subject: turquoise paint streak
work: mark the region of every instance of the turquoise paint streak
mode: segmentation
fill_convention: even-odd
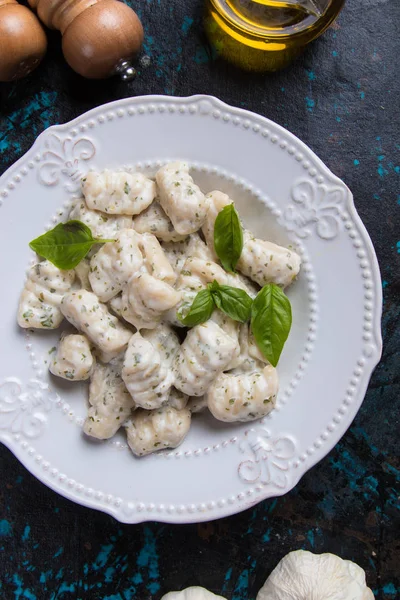
[[[115,568],[113,567],[108,567],[105,572],[104,576],[105,578],[105,582],[108,583],[112,582],[114,577],[115,572]]]
[[[13,583],[15,587],[14,592],[14,600],[26,599],[29,600],[37,600],[37,596],[33,593],[32,593],[30,589],[26,588],[24,590],[23,584],[23,580],[15,573],[12,578]]]
[[[397,591],[399,591],[400,593],[400,588],[396,589],[395,585],[392,583],[387,583],[389,584],[385,584],[382,589],[383,589],[384,594],[389,595],[396,595]]]
[[[109,556],[113,548],[113,547],[112,543],[108,545],[103,545],[98,555],[95,560],[95,561],[92,565],[93,570],[96,571],[104,567],[107,562],[109,558]]]
[[[313,112],[313,109],[315,105],[315,101],[312,99],[308,97],[305,98],[307,110],[310,112]]]
[[[248,596],[249,578],[249,574],[248,569],[245,569],[239,576],[232,596],[232,600],[247,600]]]
[[[156,594],[160,588],[160,584],[158,583],[159,575],[159,563],[155,536],[153,531],[149,526],[145,526],[144,531],[145,543],[138,556],[137,563],[139,570],[146,568],[150,582],[145,586],[151,594]]]
[[[4,520],[0,520],[0,536],[6,536],[11,534],[12,532],[12,528],[10,524],[7,520],[3,519]]]
[[[31,529],[29,525],[27,525],[24,530],[24,532],[21,539],[23,540],[21,541],[27,541],[29,539],[30,531]]]
[[[269,528],[265,533],[262,538],[263,543],[266,543],[270,541],[271,537],[271,529]]]
[[[315,539],[314,535],[314,531],[313,530],[309,530],[306,535],[307,537],[307,539],[311,547],[314,548]]]
[[[193,19],[189,17],[185,16],[181,28],[183,33],[186,35],[189,31],[193,23]]]
[[[17,153],[21,152],[21,146],[19,142],[15,140],[11,141],[8,138],[9,135],[15,128],[24,129],[30,128],[35,135],[37,135],[46,128],[55,123],[53,115],[57,97],[57,92],[43,92],[34,95],[28,104],[23,108],[13,112],[7,117],[6,125],[0,135],[0,154],[10,149]],[[39,117],[40,126],[32,125],[32,117],[33,113]]]

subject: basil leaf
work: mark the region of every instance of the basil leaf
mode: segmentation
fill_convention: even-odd
[[[244,290],[226,285],[219,285],[215,286],[215,280],[210,288],[216,307],[234,320],[241,322],[246,322],[250,317],[252,304],[253,302],[251,298]]]
[[[292,322],[291,303],[280,287],[274,284],[268,284],[262,288],[253,302],[251,317],[251,328],[258,346],[265,357],[275,368],[279,360],[284,345],[288,337]]]
[[[214,245],[215,251],[226,271],[233,272],[240,257],[243,247],[243,233],[242,228],[238,214],[233,204],[229,204],[218,213],[215,223],[214,230]]]
[[[204,289],[197,294],[187,315],[183,319],[178,316],[183,324],[189,327],[193,327],[206,321],[210,318],[215,307],[213,297],[209,289]]]
[[[63,270],[69,270],[75,268],[87,254],[93,245],[113,241],[93,238],[90,228],[79,220],[72,220],[65,223],[60,223],[53,229],[42,235],[30,242],[29,247],[43,258],[47,259],[57,267]]]

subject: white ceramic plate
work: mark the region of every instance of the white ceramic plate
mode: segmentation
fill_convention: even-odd
[[[380,321],[382,300],[379,270],[372,243],[356,212],[351,193],[302,142],[281,127],[264,118],[206,96],[183,98],[149,96],[122,100],[95,109],[64,125],[52,127],[41,134],[29,152],[4,174],[0,181],[0,243],[2,295],[1,306],[2,359],[0,363],[0,440],[7,445],[32,474],[54,490],[78,503],[105,511],[121,521],[131,523],[152,520],[180,523],[214,519],[238,512],[266,498],[281,495],[293,488],[304,473],[330,451],[351,423],[363,399],[372,371],[381,355]],[[195,418],[189,435],[178,449],[139,459],[133,457],[122,434],[109,442],[93,443],[83,436],[81,426],[86,410],[87,387],[50,378],[47,369],[48,350],[58,341],[59,332],[24,332],[16,325],[16,309],[25,274],[34,257],[27,243],[66,215],[72,199],[79,193],[80,179],[89,169],[130,167],[152,172],[169,159],[184,159],[192,164],[195,179],[206,192],[219,188],[232,196],[246,225],[258,236],[283,244],[293,244],[304,259],[299,279],[288,291],[293,307],[293,328],[279,364],[280,390],[276,409],[264,419],[248,424],[228,425],[204,415]]]

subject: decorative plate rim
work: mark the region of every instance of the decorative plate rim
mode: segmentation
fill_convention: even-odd
[[[43,483],[61,495],[77,503],[106,512],[121,522],[135,523],[153,520],[174,523],[189,523],[220,518],[234,514],[252,506],[265,499],[282,495],[293,489],[303,475],[318,462],[329,453],[350,426],[362,403],[373,371],[380,359],[382,350],[382,339],[381,335],[382,293],[381,280],[378,262],[371,239],[355,208],[352,194],[343,181],[334,175],[322,161],[307,145],[286,129],[263,116],[241,108],[233,107],[214,97],[206,95],[195,95],[187,97],[178,97],[159,95],[149,95],[117,100],[94,108],[66,123],[51,126],[40,134],[27,152],[4,172],[0,179],[0,185],[7,184],[22,165],[33,157],[36,150],[49,135],[67,131],[71,136],[75,126],[94,117],[123,109],[127,106],[151,105],[157,103],[184,105],[199,105],[206,103],[216,112],[223,111],[253,125],[253,131],[265,127],[291,141],[295,147],[322,171],[329,182],[338,184],[347,191],[344,204],[363,242],[369,261],[374,291],[373,320],[371,331],[375,345],[373,356],[366,367],[358,384],[356,396],[353,398],[345,428],[341,428],[339,436],[331,435],[325,440],[322,455],[305,454],[294,466],[293,475],[289,485],[281,489],[277,486],[272,490],[265,487],[248,499],[243,492],[238,502],[226,502],[221,506],[215,501],[212,506],[200,505],[195,511],[185,510],[181,513],[177,510],[160,512],[138,508],[129,514],[118,508],[123,501],[108,505],[106,501],[76,493],[76,489],[61,486],[47,474],[51,466],[40,468],[41,461],[30,460],[23,451],[25,442],[19,443],[21,439],[4,438],[0,430],[0,439],[30,472]],[[8,193],[0,190],[0,196],[6,197]],[[28,456],[35,453],[28,452]],[[79,487],[84,487],[75,483]]]

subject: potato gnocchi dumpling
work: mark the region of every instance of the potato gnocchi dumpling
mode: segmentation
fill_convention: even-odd
[[[55,352],[52,357],[49,367],[50,372],[56,376],[73,381],[79,381],[89,379],[94,363],[94,359],[91,352],[90,344],[86,336],[78,334],[70,334],[62,337]]]
[[[263,417],[271,411],[275,405],[275,400],[278,389],[278,379],[276,369],[269,364],[262,369],[246,373],[221,373],[208,389],[206,396],[208,408],[215,418],[224,422],[249,421]]]
[[[77,329],[86,335],[101,353],[103,362],[108,362],[126,349],[129,341],[132,335],[131,331],[123,326],[121,322],[113,315],[108,310],[104,304],[100,303],[98,297],[93,293],[86,290],[78,290],[67,293],[63,298],[61,304],[61,311],[68,321]]]
[[[228,280],[227,273],[218,265],[214,262],[199,258],[191,257],[187,258],[181,270],[176,283],[176,289],[180,292],[181,296],[180,302],[175,305],[168,313],[165,317],[166,320],[177,327],[182,327],[183,325],[180,319],[184,318],[189,310],[197,293],[215,280],[222,284],[226,284]]]
[[[188,258],[198,258],[206,261],[210,261],[214,262],[214,256],[205,243],[197,233],[193,233],[183,241],[177,242],[163,243],[162,246],[166,257],[177,275],[179,275],[185,263]]]
[[[70,290],[75,278],[75,271],[62,271],[46,260],[38,263],[29,269],[26,282],[20,297],[18,309],[17,320],[20,327],[25,328],[54,329],[58,327],[63,320],[63,316],[60,307],[64,294]]]
[[[214,231],[215,221],[219,212],[228,205],[232,203],[232,201],[227,194],[219,191],[214,191],[207,194],[207,198],[209,201],[209,207],[205,221],[202,227],[202,231],[206,241],[207,245],[211,252],[214,259],[218,259],[214,248]]]
[[[156,193],[156,186],[154,182],[140,173],[115,172],[107,170],[101,172],[89,172],[82,181],[82,190],[87,206],[92,210],[100,211],[108,214],[125,215],[137,215],[147,208],[154,200]]]
[[[181,444],[189,431],[191,420],[191,412],[185,408],[178,410],[169,406],[155,410],[149,411],[138,409],[132,416],[126,427],[127,439],[129,447],[136,456],[143,456],[164,448],[174,448]]]
[[[72,271],[61,271],[46,259],[31,268],[18,307],[18,324],[25,328],[53,329],[59,326],[65,316],[78,332],[63,333],[57,348],[52,351],[49,369],[54,375],[72,381],[89,380],[89,408],[83,431],[89,436],[102,440],[111,439],[123,425],[130,450],[139,457],[161,449],[178,447],[188,433],[192,415],[207,410],[220,422],[245,422],[263,417],[274,408],[278,389],[278,374],[257,346],[249,323],[236,321],[234,292],[219,297],[228,315],[203,296],[203,316],[212,314],[206,321],[187,329],[182,322],[198,293],[214,282],[243,290],[254,299],[264,284],[273,283],[285,289],[299,274],[301,259],[295,251],[255,237],[243,228],[243,249],[234,274],[222,268],[214,247],[214,230],[218,213],[234,201],[225,193],[217,189],[205,195],[192,178],[187,162],[175,161],[160,168],[153,178],[140,173],[107,170],[88,173],[82,180],[83,197],[77,200],[68,218],[80,220],[90,228],[94,237],[104,241],[94,245],[86,256]]]
[[[269,283],[274,283],[284,288],[288,286],[298,275],[300,268],[301,260],[298,254],[291,250],[283,247],[276,244],[255,238],[247,231],[245,230],[243,250],[237,265],[238,270],[261,286],[263,286]]]
[[[160,202],[154,201],[149,207],[134,219],[133,224],[133,228],[139,233],[150,233],[156,236],[160,242],[178,242],[186,239],[187,235],[182,235],[176,232],[171,221],[166,214],[159,203]]]
[[[273,283],[285,287],[295,279],[299,272],[301,261],[300,257],[294,251],[270,242],[255,238],[249,231],[243,230],[243,250],[236,268],[259,285],[263,286],[268,283]],[[215,190],[207,195],[210,205],[205,222],[202,229],[208,246],[214,253],[214,231],[215,221],[219,212],[232,201],[227,195]]]
[[[203,224],[205,220],[209,206],[209,201],[194,182],[189,172],[189,167],[187,163],[183,162],[177,162],[168,164],[161,168],[156,175],[156,179],[159,190],[159,200],[163,209],[172,222],[175,229],[179,234],[186,235],[197,231]]]
[[[162,281],[172,284],[176,281],[176,275],[174,270],[170,264],[159,242],[155,236],[149,233],[145,233],[140,236],[139,244],[143,257],[145,266],[149,274],[157,278]]]
[[[177,305],[181,298],[181,293],[164,281],[160,280],[145,272],[140,272],[131,278],[122,295],[121,312],[124,319],[133,325],[138,329],[147,328],[145,329],[154,329],[161,321],[163,314]]]
[[[174,375],[171,368],[169,358],[166,359],[153,343],[138,332],[132,336],[125,354],[122,372],[122,377],[128,390],[135,402],[137,406],[150,410],[156,409],[167,403],[172,386],[174,382]],[[177,336],[176,338],[176,350],[178,350],[179,344]],[[176,335],[171,329],[171,338]]]
[[[135,407],[135,404],[132,397],[129,393],[122,378],[121,373],[123,361],[123,355],[112,360],[106,365],[97,362],[90,379],[89,396],[89,406],[87,417],[84,424],[84,432],[88,435],[102,440],[112,438],[118,430],[130,416]]]
[[[237,348],[237,342],[214,322],[210,320],[193,328],[189,331],[176,356],[174,365],[175,387],[187,395],[196,396],[202,396],[216,378],[229,364]]]
[[[69,215],[69,220],[79,220],[88,226],[91,230],[93,237],[99,239],[114,239],[116,234],[123,229],[132,227],[132,217],[125,215],[108,215],[99,211],[89,209],[84,200],[80,198],[73,207]]]
[[[96,254],[90,259],[90,265],[89,280],[93,291],[102,302],[106,302],[120,293],[129,280],[131,276],[138,272],[143,264],[143,256],[139,248],[139,240],[140,236],[132,229],[123,229],[118,233],[115,241],[104,244]]]

